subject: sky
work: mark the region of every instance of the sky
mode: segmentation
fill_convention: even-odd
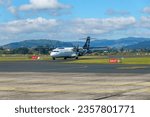
[[[21,41],[25,40],[36,39],[50,39],[64,41],[72,41],[77,40],[84,37],[89,36],[99,39],[116,39],[130,37],[141,37],[150,38],[150,0],[0,0],[0,46],[8,43]]]

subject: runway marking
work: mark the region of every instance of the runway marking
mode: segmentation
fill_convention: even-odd
[[[0,87],[0,91],[15,91],[15,88],[13,87]]]
[[[114,87],[114,89],[106,88],[102,89],[91,87],[89,85],[89,88],[85,87],[86,88],[82,87],[75,88],[71,89],[73,88],[68,89],[67,87],[60,89],[55,89],[55,87],[51,87],[47,89],[46,87],[42,89],[33,87],[28,87],[27,85],[27,88],[15,87],[11,86],[5,87],[7,86],[2,86],[0,87],[0,91],[7,91],[20,92],[35,93],[116,93],[120,92],[122,93],[131,92],[140,93],[144,92],[145,93],[149,93],[150,91],[150,87],[149,85],[150,83],[140,83],[137,85],[135,84],[131,86],[146,86],[147,87],[138,87],[133,89],[132,87],[131,88],[125,87],[126,89],[122,88],[124,89],[120,90],[122,89],[118,89],[118,87]],[[122,86],[124,85],[119,85],[118,83],[118,86]],[[69,85],[68,87],[70,87]]]
[[[141,83],[140,85],[140,82],[115,82],[111,81],[113,82],[94,82],[82,83],[80,84],[86,85],[84,84],[89,85],[95,85],[108,86],[139,86],[146,85],[150,85],[150,83],[144,83],[146,84],[142,83],[144,84]]]
[[[9,82],[13,82],[15,80],[4,79],[0,79],[0,83],[4,83],[7,82],[5,83]]]
[[[67,66],[66,68],[63,68],[63,70],[69,70],[67,69],[71,70],[70,69],[74,70],[75,69],[84,69],[89,67],[87,66],[81,66],[77,67],[79,66],[71,67]],[[48,69],[42,71],[58,71],[59,68],[55,68],[57,69]]]
[[[81,66],[77,67],[79,66],[75,66],[73,67],[62,68],[65,69],[84,69],[88,67],[89,66]]]
[[[149,88],[145,88],[137,90],[136,92],[139,93],[143,92],[148,93],[150,93],[150,86]]]
[[[145,69],[150,67],[144,66],[130,66],[128,67],[119,67],[116,69],[129,70],[141,69]]]
[[[126,93],[130,92],[134,93],[132,92],[137,93],[150,93],[150,88],[142,89],[139,90],[139,89],[133,91],[129,90],[94,90],[86,91],[82,91],[68,90],[70,91],[62,90],[22,90],[24,89],[20,90],[20,89],[17,90],[13,88],[12,89],[8,88],[10,89],[6,88],[2,88],[1,90],[0,88],[0,91],[8,91],[12,92],[10,91],[19,92],[34,93],[83,93],[81,94],[88,93],[96,94],[103,93]]]

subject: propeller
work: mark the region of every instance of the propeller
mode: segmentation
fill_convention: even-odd
[[[85,39],[89,39],[87,38],[92,39],[97,39],[95,38],[91,38],[90,36],[86,36],[88,37],[80,38],[81,40]]]
[[[74,46],[74,50],[75,52],[79,52],[79,44],[76,46]]]

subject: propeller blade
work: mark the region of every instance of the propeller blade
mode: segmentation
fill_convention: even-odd
[[[81,38],[78,40],[86,40],[87,38],[94,39],[98,39],[96,38],[92,38],[89,36],[85,38]]]

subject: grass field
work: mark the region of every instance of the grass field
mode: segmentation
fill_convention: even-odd
[[[140,58],[124,58],[122,61],[123,64],[150,64],[150,57],[144,57]]]
[[[32,59],[32,55],[1,55],[0,57],[0,61],[31,61]],[[39,58],[40,56],[40,60],[49,60],[52,58],[50,56],[46,55],[40,55]]]
[[[93,64],[109,64],[109,60],[108,57],[104,56],[83,56],[81,57],[77,60],[67,61],[67,60],[63,63],[77,63],[82,64],[86,63]],[[147,57],[136,57],[122,58],[120,59],[121,61],[120,65],[121,64],[150,64],[150,58],[149,56]],[[0,57],[0,61],[30,61],[32,60],[31,56],[33,55],[1,55]],[[38,60],[51,60],[51,57],[48,55],[40,55],[40,59]]]
[[[97,64],[110,64],[109,61],[110,60],[106,57],[94,56],[84,56],[86,57],[82,57],[78,60],[66,62],[67,63],[82,63]],[[150,57],[132,57],[134,58],[131,57],[129,58],[121,58],[120,61],[121,61],[120,64],[150,64]]]

